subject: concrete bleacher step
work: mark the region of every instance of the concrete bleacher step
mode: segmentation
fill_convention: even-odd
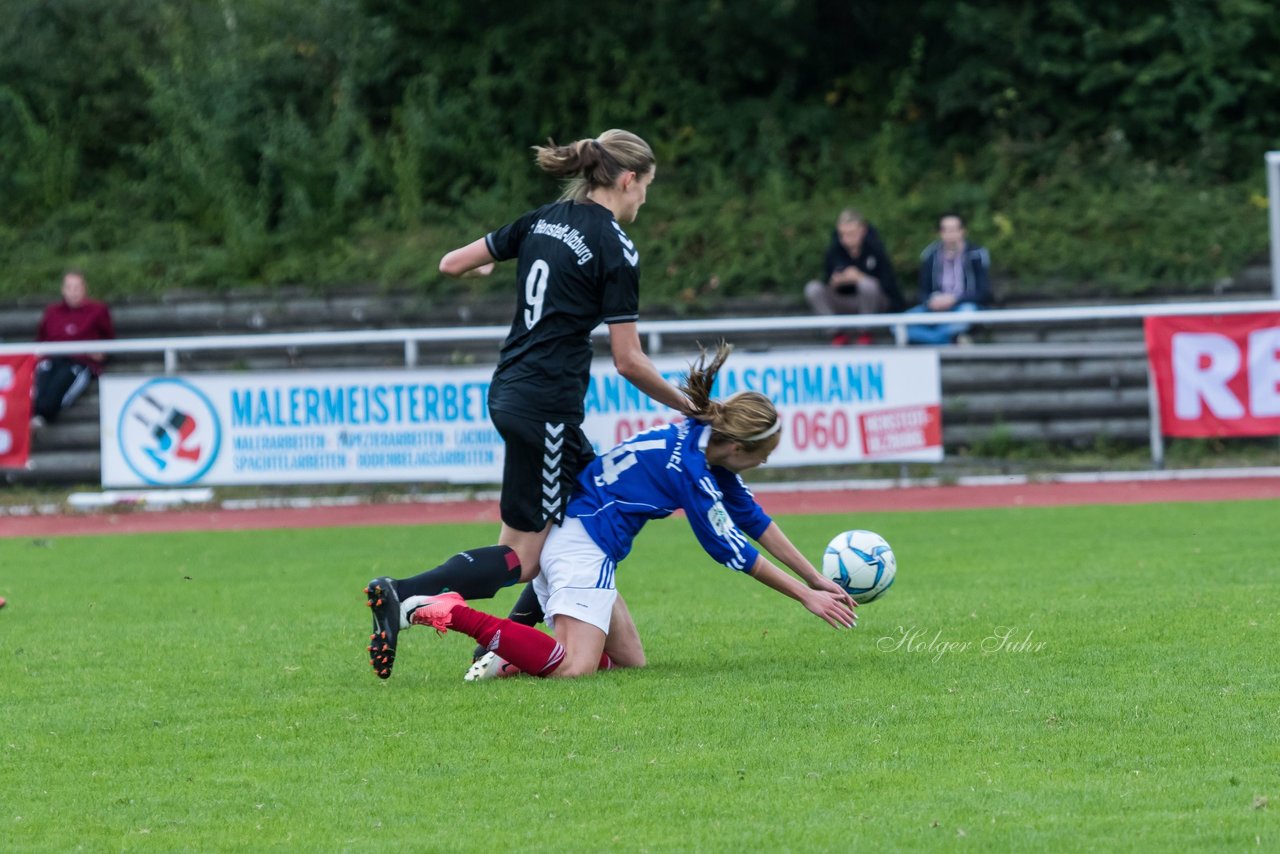
[[[1136,387],[1146,388],[1147,376],[1145,358],[1122,359],[1103,357],[1096,359],[1051,359],[996,363],[982,363],[971,361],[954,361],[944,356],[941,369],[942,387],[945,394],[976,392],[992,389],[1010,393],[1021,390],[1117,388]]]
[[[221,373],[283,371],[305,369],[346,370],[402,368],[405,364],[404,347],[397,345],[352,345],[306,348],[256,348],[245,350],[200,350],[179,354],[176,373]],[[495,342],[462,342],[455,346],[420,346],[418,353],[418,366],[446,366],[478,363],[491,364],[496,358],[499,349]],[[152,353],[144,354],[124,354],[112,359],[108,369],[112,375],[157,375],[165,372],[164,360]]]
[[[47,453],[95,449],[99,447],[100,426],[97,420],[97,408],[93,410],[94,420],[71,420],[63,419],[36,432],[32,440],[32,450],[34,455],[43,455]]]
[[[1040,442],[1050,445],[1062,445],[1076,447],[1090,447],[1100,440],[1119,442],[1141,443],[1149,439],[1149,423],[1146,418],[1094,418],[1066,421],[1054,418],[1035,420],[1010,420],[992,424],[966,424],[944,425],[944,443],[949,449],[995,441]]]
[[[67,450],[33,453],[26,470],[4,470],[4,479],[14,483],[62,483],[95,484],[100,482],[100,456],[96,442],[92,450],[87,449]]]
[[[375,291],[320,296],[303,288],[281,288],[268,291],[239,291],[222,295],[174,293],[159,300],[140,298],[110,301],[113,319],[119,337],[149,337],[360,328],[364,329],[469,325],[505,325],[511,322],[511,300],[507,297],[472,297],[429,294],[419,290]],[[13,341],[28,338],[36,328],[45,302],[29,300],[0,308],[0,338]]]
[[[1039,329],[1011,324],[1000,324],[987,327],[978,333],[986,343],[1023,344],[1106,342],[1143,342],[1143,333],[1141,327],[1110,327]]]
[[[1078,424],[1100,416],[1145,418],[1148,412],[1147,389],[1143,387],[1120,389],[1080,389],[1049,391],[995,391],[961,394],[943,394],[943,428],[953,424],[972,424],[1032,417],[1046,418]],[[1063,416],[1064,410],[1070,410],[1070,419]]]

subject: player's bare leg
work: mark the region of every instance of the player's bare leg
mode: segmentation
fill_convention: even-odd
[[[610,627],[604,648],[614,667],[645,667],[646,660],[642,644],[636,626],[623,599],[620,594],[614,602],[610,622]]]
[[[554,621],[556,638],[564,649],[564,658],[549,676],[565,678],[594,674],[600,667],[607,640],[606,633],[592,624],[561,614],[557,614]]]
[[[536,577],[540,568],[540,556],[546,540],[554,523],[549,522],[541,531],[531,532],[518,530],[502,523],[498,544],[513,549],[519,558],[521,567],[520,582],[527,582]]]

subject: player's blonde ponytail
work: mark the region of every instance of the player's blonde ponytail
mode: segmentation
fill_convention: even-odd
[[[612,186],[623,173],[629,171],[642,175],[653,169],[655,162],[653,151],[646,141],[627,130],[609,129],[595,139],[585,139],[559,146],[549,139],[547,146],[534,146],[535,160],[539,167],[553,176],[567,179],[560,199],[565,200],[585,201],[592,189]]]
[[[691,402],[693,417],[712,426],[712,440],[730,441],[740,445],[749,453],[767,446],[771,449],[777,445],[780,439],[781,422],[777,410],[767,396],[755,391],[738,392],[723,402],[711,398],[711,391],[718,373],[732,351],[732,345],[721,340],[713,355],[702,349],[699,358],[693,363],[681,389]]]

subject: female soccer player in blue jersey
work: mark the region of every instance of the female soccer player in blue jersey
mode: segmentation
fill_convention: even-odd
[[[682,509],[702,547],[717,561],[801,602],[811,612],[838,629],[856,625],[855,604],[849,595],[816,570],[756,502],[739,474],[763,463],[778,444],[781,421],[769,398],[755,392],[741,392],[722,402],[710,399],[710,388],[730,349],[723,344],[708,365],[705,353],[691,371],[682,390],[693,404],[694,418],[639,434],[594,460],[580,475],[563,523],[552,530],[541,555],[542,572],[532,584],[555,636],[472,609],[458,593],[408,597],[400,605],[403,625],[428,625],[442,632],[451,628],[468,635],[519,670],[539,676],[574,677],[617,666],[644,666],[644,653],[635,626],[616,590],[613,576],[643,524]],[[748,535],[801,578],[802,583],[778,568],[751,544]]]
[[[639,297],[639,252],[620,224],[634,221],[656,171],[651,146],[633,133],[617,129],[567,145],[535,147],[537,165],[550,174],[567,180],[562,198],[443,256],[440,271],[453,277],[491,272],[495,261],[517,260],[517,308],[489,389],[489,414],[506,447],[500,507],[502,522],[498,545],[462,552],[434,569],[409,579],[374,578],[365,589],[375,625],[368,652],[375,671],[382,679],[391,676],[398,630],[397,599],[452,590],[472,599],[491,597],[504,587],[536,577],[540,552],[552,525],[560,520],[577,475],[595,456],[581,428],[592,353],[589,333],[602,322],[609,326],[612,357],[619,373],[656,402],[688,414],[689,402],[677,387],[666,381],[642,349],[637,328]],[[537,623],[536,600],[527,589],[513,612],[530,624]]]

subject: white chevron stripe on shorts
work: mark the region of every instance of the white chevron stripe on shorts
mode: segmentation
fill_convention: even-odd
[[[567,496],[562,494],[561,477],[561,468],[563,460],[564,423],[553,424],[545,422],[544,453],[542,471],[543,488],[542,506],[545,514],[544,521],[560,521]]]

